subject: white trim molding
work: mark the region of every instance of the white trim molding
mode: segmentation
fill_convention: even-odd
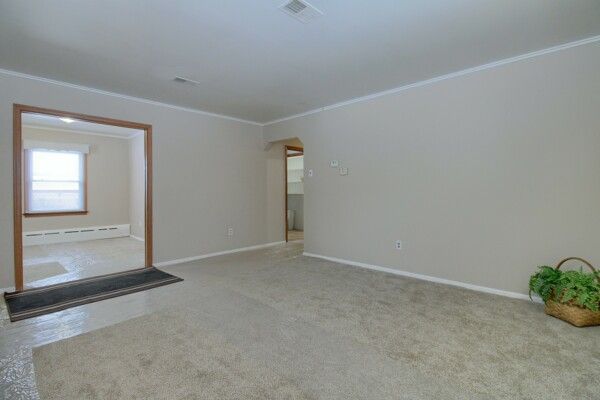
[[[301,113],[277,119],[263,123],[262,125],[266,126],[293,119],[314,114],[325,111],[346,106],[352,104],[361,102],[419,87],[477,72],[536,57],[555,52],[600,41],[600,35],[580,40],[563,44],[532,52],[500,60],[479,66],[473,67],[409,84],[359,97],[329,105]]]
[[[274,242],[263,244],[234,249],[211,253],[195,256],[154,263],[154,267],[162,267],[174,265],[203,259],[208,258],[235,253],[248,251],[261,249],[271,247],[278,245],[285,244],[285,241],[277,241],[279,242]]]
[[[145,242],[145,239],[144,238],[129,234],[131,235],[128,235],[132,238],[141,242]]]
[[[0,288],[0,293],[4,293],[6,292],[8,293],[17,291],[16,290],[16,289],[13,285],[12,287]]]
[[[240,122],[262,127],[297,118],[329,110],[391,94],[461,76],[496,67],[559,51],[600,41],[600,35],[587,38],[508,58],[489,63],[416,82],[340,102],[292,115],[265,122],[259,122],[192,108],[184,107],[152,100],[117,93],[51,79],[0,68],[0,74],[38,81],[110,96],[133,101],[209,116]]]
[[[77,89],[93,93],[105,95],[152,105],[183,111],[219,118],[259,126],[263,126],[263,124],[258,122],[216,113],[212,113],[207,111],[174,105],[153,100],[146,99],[118,93],[102,90],[89,87],[51,79],[27,74],[15,71],[0,68],[0,74],[28,79],[70,88]]]
[[[317,258],[341,264],[373,270],[416,279],[426,281],[448,285],[464,288],[470,290],[507,297],[522,300],[530,300],[529,296],[525,294],[471,284],[447,279],[405,271],[392,268],[369,264],[311,253],[305,252],[302,255],[309,257]],[[544,303],[538,296],[532,296],[532,300],[537,303]]]

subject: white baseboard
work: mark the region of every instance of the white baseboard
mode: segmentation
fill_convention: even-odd
[[[52,244],[56,243],[73,242],[124,237],[130,236],[130,224],[119,224],[117,225],[84,227],[66,228],[50,230],[25,232],[23,234],[23,246]]]
[[[133,235],[128,235],[132,238],[139,241],[144,242],[145,240],[144,238]]]
[[[209,258],[224,255],[247,251],[261,249],[278,245],[286,243],[284,241],[274,242],[251,246],[218,252],[195,256],[172,260],[155,263],[154,264],[155,267],[163,267],[178,264]]]
[[[9,293],[17,291],[15,287],[8,287],[6,288],[2,288],[0,289],[0,293],[5,293],[5,292]]]
[[[426,275],[409,272],[381,266],[348,260],[316,254],[304,252],[304,256],[312,257],[347,265],[403,276],[431,282],[455,286],[475,291],[498,295],[523,300],[530,300],[529,295],[482,286]],[[537,303],[543,303],[542,299],[536,296],[532,296],[533,301]]]

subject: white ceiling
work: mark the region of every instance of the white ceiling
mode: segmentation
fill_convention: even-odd
[[[305,25],[277,9],[284,0],[178,0],[28,1],[0,0],[0,68],[254,121],[264,122],[449,73],[600,34],[600,0],[311,0],[325,14]],[[171,82],[175,75],[192,78],[200,83],[196,86]]]
[[[57,129],[69,131],[73,133],[84,134],[93,134],[128,139],[144,132],[143,130],[139,130],[110,125],[106,125],[78,120],[74,120],[68,123],[55,116],[43,114],[29,113],[22,114],[22,124],[28,126]]]

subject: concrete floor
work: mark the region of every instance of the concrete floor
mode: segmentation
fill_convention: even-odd
[[[44,245],[25,246],[23,251],[24,261],[24,277],[26,287],[36,287],[128,270],[144,266],[144,242],[129,237],[116,238],[75,242],[60,243]]]
[[[83,398],[106,398],[107,393],[115,394],[112,398],[136,398],[130,394],[144,382],[145,371],[158,378],[142,391],[147,398],[167,398],[175,392],[160,391],[163,384],[193,398],[244,398],[361,399],[597,399],[600,392],[600,345],[600,328],[576,328],[543,314],[543,306],[535,304],[328,262],[302,256],[301,241],[266,249],[217,257],[169,267],[164,270],[184,278],[184,282],[65,310],[54,314],[12,323],[2,308],[0,324],[0,397],[15,399],[38,398],[33,364],[34,358],[41,386],[50,399],[77,392]],[[100,369],[89,357],[106,356]],[[206,393],[197,389],[205,381]],[[179,356],[183,364],[174,363]]]

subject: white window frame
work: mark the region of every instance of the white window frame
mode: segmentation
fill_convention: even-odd
[[[55,148],[52,146],[45,146],[41,147],[29,145],[24,150],[24,167],[24,217],[45,216],[79,215],[88,213],[87,204],[87,154],[89,151],[89,147],[86,149],[74,149],[68,146],[62,146],[65,148]],[[32,172],[32,152],[37,151],[55,151],[61,153],[75,153],[80,155],[80,171],[79,190],[82,196],[82,208],[75,209],[53,210],[30,210],[29,206],[32,194],[33,183]]]

